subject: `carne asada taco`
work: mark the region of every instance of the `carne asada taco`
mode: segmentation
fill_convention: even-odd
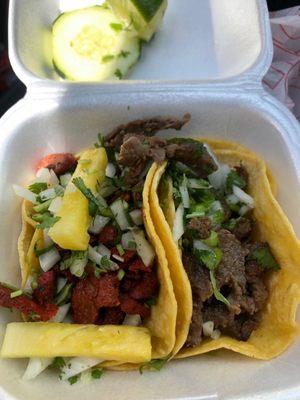
[[[69,153],[47,155],[38,165],[36,177],[26,188],[15,185],[15,192],[25,199],[22,208],[22,231],[18,243],[22,276],[22,289],[17,289],[5,284],[0,284],[0,306],[18,309],[27,322],[8,324],[0,356],[8,358],[31,357],[25,376],[29,379],[34,377],[58,357],[64,380],[102,362],[101,367],[124,369],[132,368],[133,364],[146,363],[152,359],[166,359],[174,348],[177,311],[177,304],[163,247],[157,235],[150,217],[149,192],[155,171],[145,167],[133,181],[132,175],[136,173],[131,166],[124,166],[120,152],[120,144],[116,145],[115,138],[120,139],[115,130],[105,140],[100,137],[95,149],[88,149],[81,152],[79,158]],[[152,132],[160,128],[181,128],[176,120],[151,120],[147,129]],[[136,134],[138,123],[132,123],[128,127]],[[119,365],[125,362],[132,365]]]
[[[166,142],[166,157],[169,161],[157,166],[150,193],[151,216],[158,234],[165,248],[178,306],[178,317],[183,316],[177,323],[177,341],[180,358],[197,355],[221,348],[225,348],[258,359],[269,359],[282,353],[294,340],[300,329],[294,318],[300,299],[300,245],[290,224],[274,197],[276,186],[263,161],[250,151],[234,143],[202,139],[205,144],[191,139],[173,139]],[[186,314],[191,315],[187,322]]]

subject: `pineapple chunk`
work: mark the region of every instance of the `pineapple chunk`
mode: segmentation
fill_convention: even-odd
[[[88,205],[88,201],[84,195],[77,189],[70,180],[63,198],[63,203],[57,214],[61,218],[49,231],[49,237],[63,249],[76,250],[86,250],[88,246],[89,240],[88,229],[91,219],[89,215]],[[107,162],[107,156],[104,148],[89,149],[81,153],[80,159],[72,178],[81,177],[86,185],[90,190],[95,191],[97,183],[101,184],[104,179]]]
[[[148,329],[140,327],[104,325],[105,326],[55,323],[30,322],[25,323],[11,323],[7,325],[6,332],[0,354],[2,358],[12,358],[45,357],[50,358],[59,356],[66,357],[72,357],[79,356],[134,363],[148,362],[151,358],[151,338]]]

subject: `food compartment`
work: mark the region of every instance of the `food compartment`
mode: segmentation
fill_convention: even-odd
[[[225,94],[226,90],[210,91],[203,87],[200,93],[186,93],[172,92],[163,94],[149,93],[145,97],[141,92],[126,96],[115,94],[114,99],[109,95],[99,96],[92,90],[88,93],[79,89],[73,96],[48,98],[42,102],[38,99],[24,100],[11,110],[2,121],[0,143],[0,220],[0,257],[3,261],[0,271],[0,280],[16,283],[20,277],[17,252],[17,240],[20,229],[20,200],[13,194],[12,183],[24,184],[33,176],[37,161],[44,155],[50,152],[70,151],[75,152],[94,143],[98,132],[106,133],[119,124],[135,119],[157,116],[173,116],[180,117],[187,112],[191,112],[191,122],[180,132],[165,132],[166,136],[211,137],[232,140],[247,146],[264,158],[277,181],[279,202],[292,222],[296,231],[300,236],[300,217],[298,210],[300,191],[299,127],[294,120],[285,116],[285,111],[279,107],[276,101],[266,96],[263,102],[258,94],[247,95],[238,91]],[[103,398],[124,399],[138,398],[142,400],[175,399],[193,398],[198,399],[272,399],[275,395],[286,399],[293,393],[299,393],[298,374],[299,370],[300,345],[298,341],[281,356],[269,362],[253,360],[229,352],[221,351],[195,358],[172,362],[159,373],[146,372],[141,376],[138,371],[124,373],[106,372],[101,380],[85,385],[80,382],[73,386],[58,381],[57,375],[51,372],[43,374],[33,382],[25,382],[20,379],[24,371],[26,360],[0,360],[0,384],[4,397],[26,400],[37,400],[50,391],[53,400],[64,399],[98,398],[100,392]],[[8,311],[0,309],[1,322],[5,323],[12,319]]]
[[[141,59],[128,75],[127,80],[148,82],[159,81],[194,81],[212,79],[224,79],[252,73],[254,79],[260,80],[271,62],[271,48],[269,24],[265,2],[258,0],[249,0],[242,3],[238,0],[190,0],[186,1],[176,0],[170,0],[162,25],[151,42],[144,46]],[[73,8],[75,3],[65,0],[28,0],[24,1],[12,0],[10,8],[10,57],[13,68],[20,78],[27,85],[43,79],[48,86],[47,80],[60,80],[53,67],[51,49],[51,24],[61,12]],[[87,2],[79,2],[79,6],[103,3],[100,1],[92,0]]]

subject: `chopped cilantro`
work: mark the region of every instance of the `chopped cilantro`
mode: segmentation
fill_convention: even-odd
[[[68,381],[70,384],[71,385],[75,384],[78,380],[78,375],[68,378]]]
[[[50,199],[46,201],[33,207],[33,210],[38,213],[41,213],[47,211],[53,199]]]
[[[121,244],[117,244],[116,247],[118,252],[120,256],[122,256],[126,253],[125,252]]]
[[[35,227],[38,229],[44,229],[51,228],[54,224],[60,220],[60,217],[57,216],[55,217],[50,216],[46,214],[43,214],[43,217],[41,222]]]
[[[113,60],[115,57],[114,55],[108,55],[110,54],[103,56],[102,58],[102,62],[105,63],[106,63]]]
[[[210,270],[210,278],[213,289],[214,295],[217,300],[222,302],[226,305],[230,305],[229,301],[224,297],[218,288],[217,285],[215,277],[215,272],[214,270]]]
[[[224,212],[223,210],[218,210],[211,215],[210,216],[211,220],[213,225],[219,225],[223,222],[225,217]]]
[[[202,240],[205,244],[211,247],[217,247],[218,245],[218,236],[217,232],[213,231],[212,231],[209,238]]]
[[[110,25],[111,29],[112,29],[117,32],[118,32],[122,31],[124,27],[123,26],[122,24],[116,23],[110,23]]]
[[[54,300],[55,304],[59,306],[65,304],[70,300],[72,291],[73,285],[72,283],[67,283],[60,291],[56,296]]]
[[[28,188],[30,191],[36,194],[38,194],[43,191],[47,189],[47,183],[43,182],[38,182],[31,184]]]
[[[100,215],[112,218],[114,216],[113,215],[109,207],[106,206],[103,202],[104,199],[97,198],[92,192],[85,184],[82,178],[81,177],[77,177],[72,180],[74,184],[88,200],[89,202],[89,212],[92,217],[94,217],[98,211]]]
[[[130,54],[130,52],[122,50],[118,55],[119,58],[124,57],[122,58],[127,58]]]
[[[38,249],[36,245],[34,247],[34,251],[36,256],[38,257],[46,253],[51,250],[54,246],[54,244],[52,244],[42,249]]]
[[[11,299],[21,296],[23,293],[24,292],[20,289],[15,291],[10,293],[10,297]]]
[[[246,186],[246,182],[236,171],[232,170],[230,170],[232,171],[228,174],[226,182],[226,191],[228,192],[232,192],[232,188],[234,185],[242,189],[244,189]]]
[[[103,373],[103,369],[101,368],[93,368],[91,371],[91,377],[94,379],[100,379]]]
[[[168,361],[170,357],[168,355],[167,357],[159,359],[154,359],[146,363],[141,364],[139,368],[140,375],[141,374],[143,374],[143,370],[146,368],[147,368],[151,371],[160,371]]]
[[[117,78],[121,80],[123,78],[123,74],[120,69],[116,69],[115,73],[114,74]]]
[[[144,302],[144,305],[149,308],[157,303],[157,297],[153,296],[154,297],[151,297]]]
[[[122,269],[121,268],[118,272],[117,276],[120,282],[124,277],[125,275],[125,271]]]
[[[223,228],[230,230],[228,231],[232,231],[234,230],[236,225],[238,221],[238,219],[235,219],[233,218],[227,221],[222,224]]]
[[[54,360],[51,365],[53,368],[62,369],[65,365],[66,367],[66,365],[65,361],[63,357],[55,357]]]
[[[106,256],[104,256],[102,257],[100,262],[102,267],[104,268],[108,268],[110,265],[110,261],[108,257]]]
[[[194,254],[197,259],[202,263],[210,270],[216,270],[222,258],[222,253],[220,249],[219,248],[215,248],[215,249],[208,250],[204,250],[194,249]]]
[[[276,261],[270,250],[269,246],[267,244],[266,246],[257,248],[252,251],[248,257],[248,260],[253,260],[257,262],[261,267],[267,270],[279,270],[280,268],[279,264]]]

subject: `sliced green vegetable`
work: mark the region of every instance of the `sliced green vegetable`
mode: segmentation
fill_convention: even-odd
[[[56,217],[49,216],[45,214],[43,214],[42,222],[41,220],[39,224],[35,227],[38,229],[46,229],[52,227],[56,222],[60,220],[60,217],[56,216]]]
[[[65,285],[57,295],[54,300],[56,305],[60,306],[66,303],[70,300],[72,291],[73,285],[72,283],[69,283]]]
[[[218,245],[218,236],[217,232],[213,231],[212,230],[210,237],[206,239],[202,240],[205,244],[211,247],[217,247]]]
[[[33,210],[38,213],[41,213],[47,210],[48,210],[49,207],[53,199],[50,199],[46,201],[33,207]]]
[[[257,262],[261,267],[267,270],[279,270],[280,268],[279,264],[277,262],[272,254],[270,249],[268,245],[263,246],[265,247],[261,247],[253,250],[247,258],[249,260],[253,260]]]
[[[143,374],[143,370],[146,368],[150,370],[151,371],[155,371],[157,372],[161,370],[169,360],[170,356],[167,356],[167,357],[159,359],[154,359],[149,362],[141,364],[139,368],[140,375],[141,374]]]
[[[103,374],[103,369],[101,368],[93,368],[91,371],[91,375],[93,379],[100,379]]]
[[[234,185],[242,189],[244,189],[246,186],[246,181],[239,175],[238,175],[236,171],[232,170],[230,170],[232,171],[228,174],[226,182],[226,191],[228,192],[232,192],[232,188]]]
[[[36,194],[38,194],[43,191],[47,189],[47,183],[43,182],[37,182],[30,185],[29,185],[28,189],[32,192]]]

